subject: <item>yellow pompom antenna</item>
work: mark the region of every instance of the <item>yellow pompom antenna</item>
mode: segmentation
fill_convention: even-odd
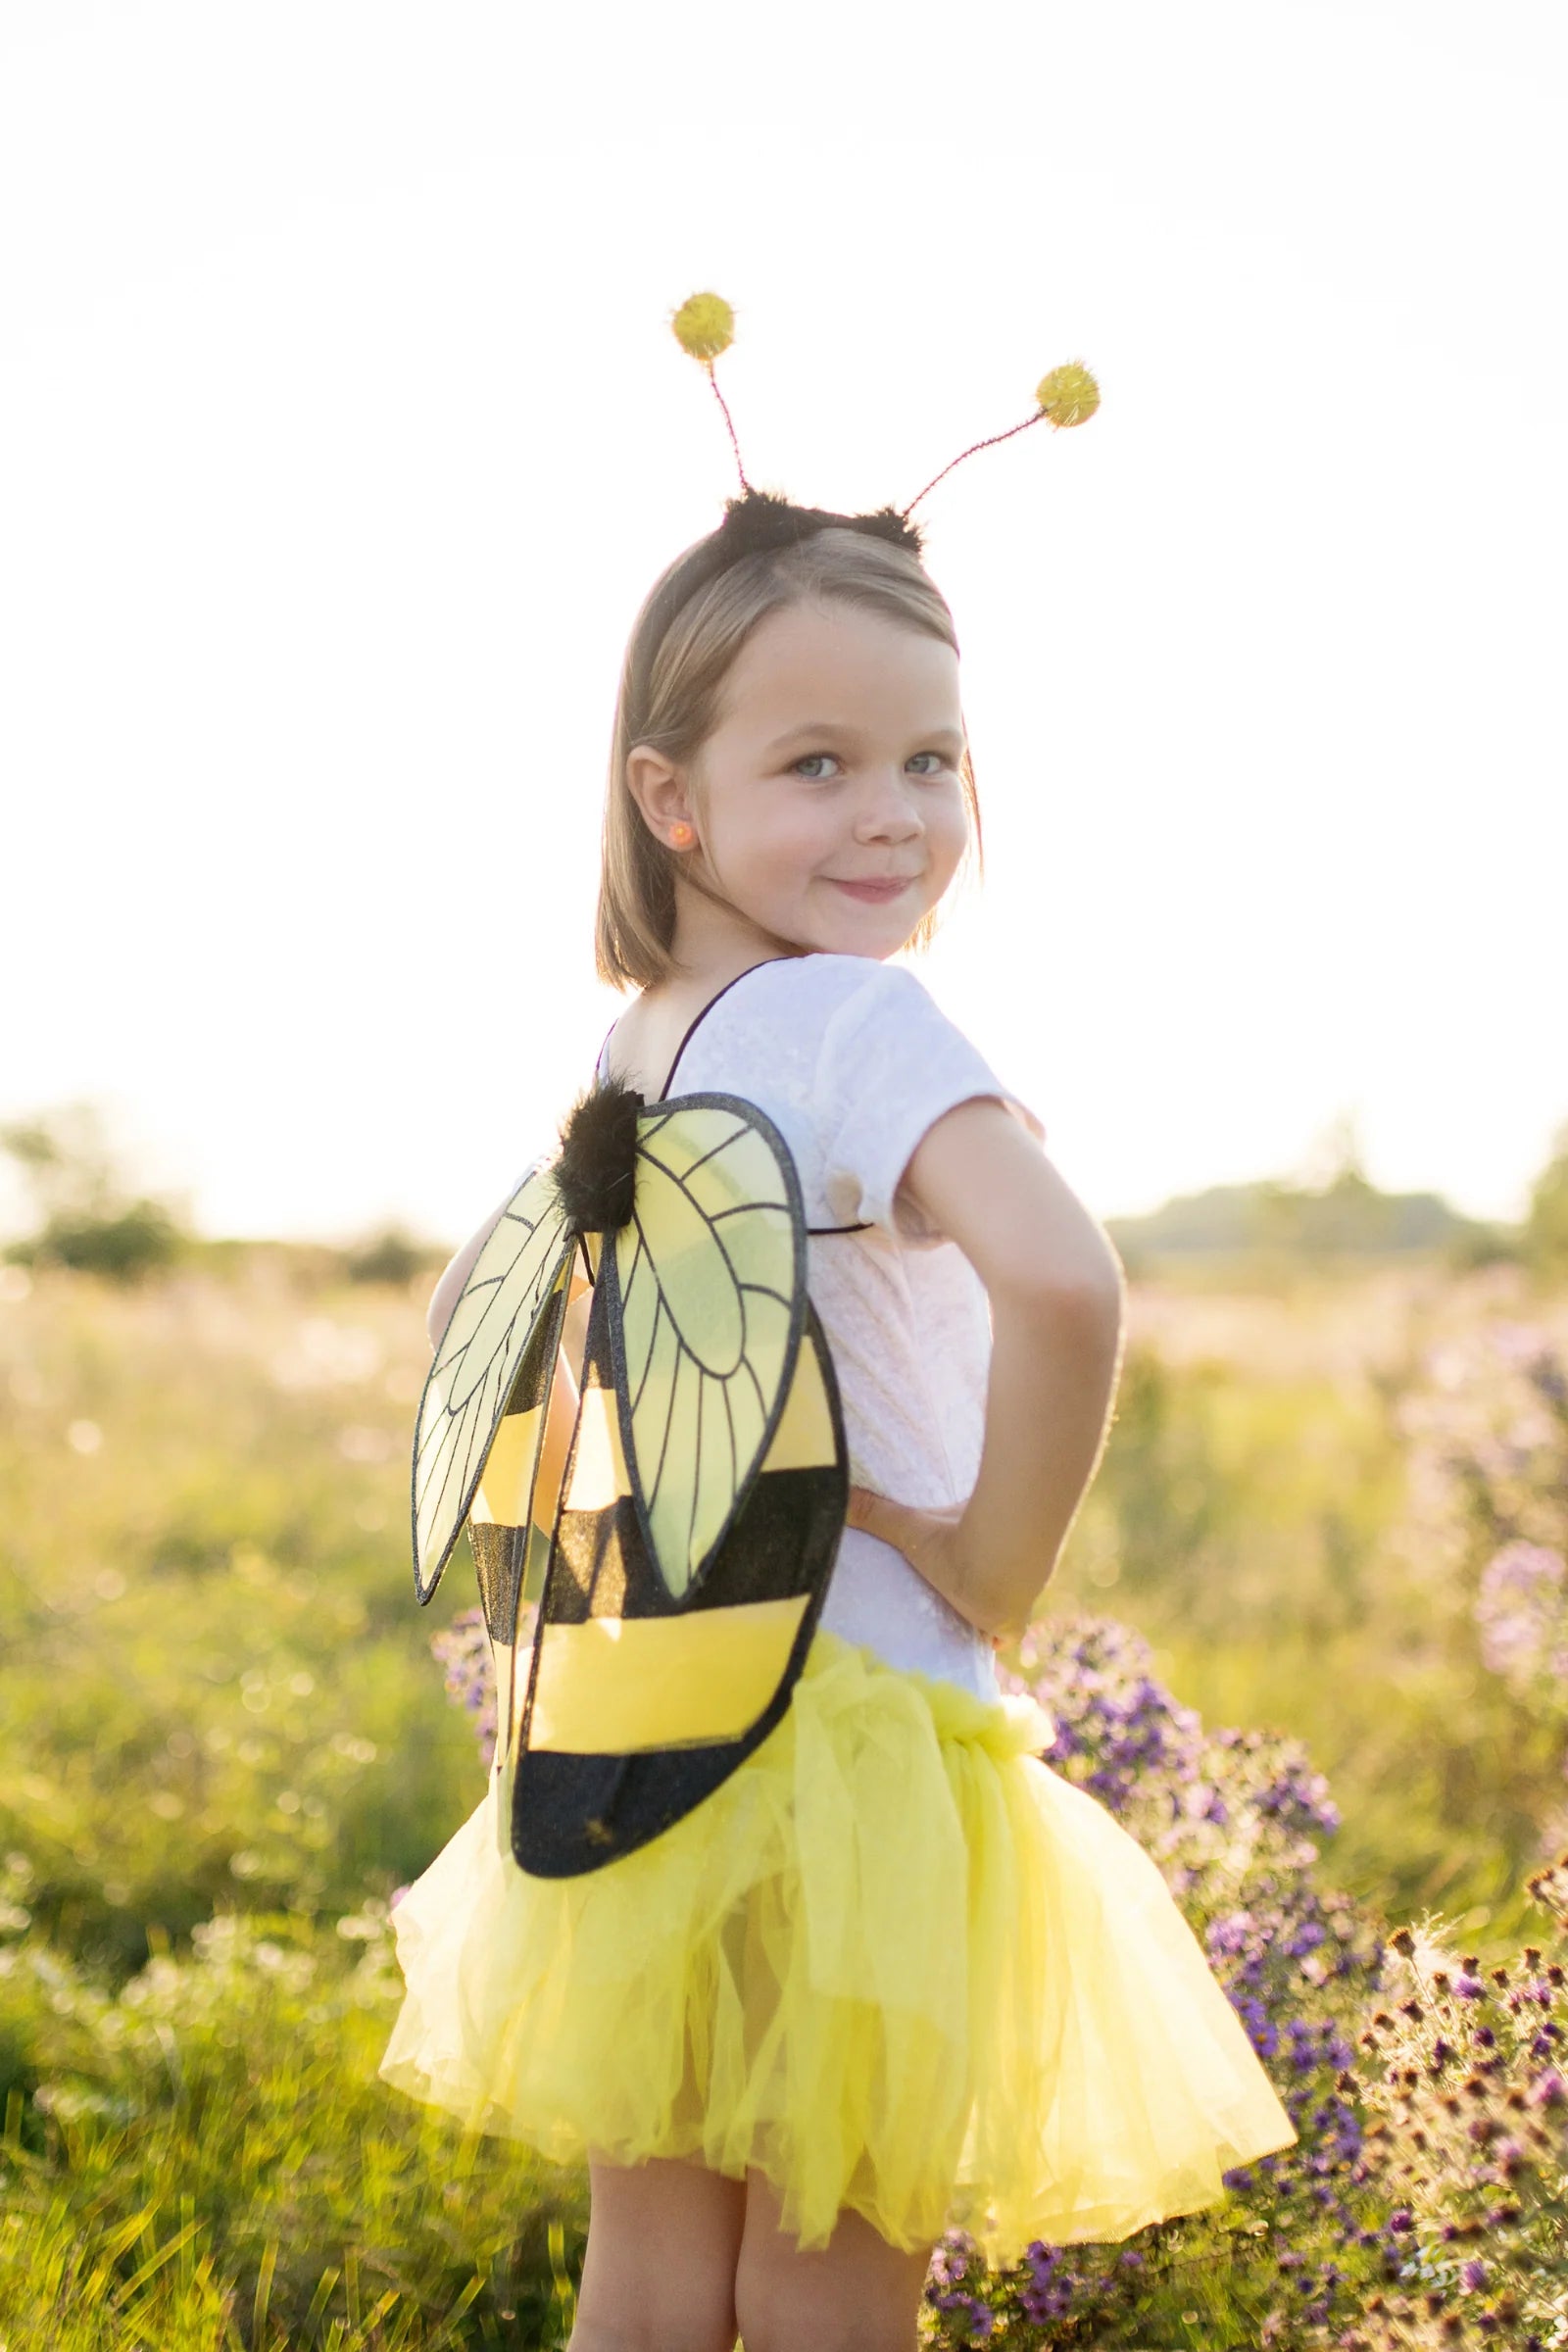
[[[1096,377],[1080,360],[1054,367],[1036,387],[1034,411],[1021,423],[973,444],[952,461],[904,508],[879,510],[879,522],[906,522],[915,506],[959,464],[982,449],[996,445],[1044,420],[1058,430],[1083,424],[1099,410],[1101,396]],[[749,497],[755,496],[745,472],[733,422],[714,374],[713,362],[733,344],[735,314],[729,303],[711,290],[693,293],[670,317],[669,324],[681,348],[704,368],[723,415],[736,461],[742,489]],[[920,526],[911,526],[909,542],[918,548]]]
[[[979,450],[1001,442],[1045,419],[1056,429],[1070,428],[1090,419],[1100,406],[1100,390],[1095,377],[1081,362],[1071,362],[1051,369],[1036,388],[1037,407],[1021,423],[972,445],[954,460],[901,511],[906,517],[921,499],[959,464]]]
[[[682,349],[699,362],[710,368],[712,360],[729,347],[734,337],[734,315],[732,307],[721,297],[711,291],[691,295],[671,318],[672,329]]]
[[[734,338],[734,311],[728,302],[714,292],[694,292],[669,319],[673,333],[682,350],[704,367],[724,417],[744,491],[752,489],[744,470],[734,424],[713,371],[713,361],[729,348]]]
[[[1094,415],[1100,404],[1100,392],[1095,376],[1080,363],[1074,362],[1054,368],[1042,380],[1036,391],[1036,398],[1042,413],[1056,429],[1077,426]]]

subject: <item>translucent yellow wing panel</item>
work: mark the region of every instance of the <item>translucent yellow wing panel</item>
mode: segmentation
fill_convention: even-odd
[[[537,1167],[525,1177],[485,1243],[441,1336],[416,1414],[412,1495],[415,1579],[419,1600],[430,1598],[468,1510],[535,1330],[565,1276],[571,1243],[549,1171]],[[516,1442],[504,1444],[496,1477],[510,1506],[531,1476],[538,1452],[538,1427],[514,1433]],[[499,1516],[495,1497],[487,1496],[480,1515]]]
[[[805,1308],[805,1229],[792,1174],[767,1131],[732,1106],[696,1101],[692,1106],[639,1120],[634,1212],[615,1242],[626,1465],[661,1576],[674,1598],[686,1596],[719,1544],[766,1451],[781,1412],[798,1349]]]

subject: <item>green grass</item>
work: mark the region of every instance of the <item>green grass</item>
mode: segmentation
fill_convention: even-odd
[[[414,1604],[407,1540],[407,1442],[428,1353],[421,1321],[427,1284],[317,1288],[265,1255],[125,1291],[62,1271],[0,1302],[0,2347],[109,2347],[545,2345],[564,2342],[585,2218],[583,2184],[493,2139],[474,2143],[375,2078],[398,1996],[385,1909],[481,1797],[484,1776],[467,1724],[446,1700],[428,1637],[474,1593],[464,1552],[429,1612]],[[1517,1939],[1547,1795],[1560,1788],[1561,1728],[1531,1720],[1478,1666],[1462,1596],[1409,1541],[1409,1501],[1392,1405],[1432,1333],[1509,1305],[1513,1271],[1466,1283],[1422,1270],[1254,1294],[1141,1290],[1115,1435],[1046,1608],[1109,1610],[1150,1635],[1162,1680],[1213,1724],[1277,1726],[1304,1739],[1345,1815],[1327,1861],[1333,1880],[1396,1920],[1437,1903],[1489,1954]]]
[[[564,2340],[571,2307],[566,2254],[576,2255],[586,2223],[580,2182],[498,2142],[467,2140],[433,2113],[385,2092],[374,2074],[398,1993],[383,1913],[375,1908],[331,1933],[288,1914],[219,1921],[183,1956],[160,1955],[116,1997],[37,1951],[13,1955],[0,1980],[0,2020],[28,2049],[34,2098],[13,2083],[7,2122],[7,2210],[0,2249],[0,2337],[9,2347],[108,2346],[552,2344]]]

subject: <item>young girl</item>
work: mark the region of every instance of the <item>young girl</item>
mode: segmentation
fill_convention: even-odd
[[[1004,2262],[1033,2241],[1111,2240],[1222,2196],[1223,2175],[1298,2135],[1153,1863],[1100,1803],[1038,1759],[1054,1733],[1038,1706],[1000,1695],[994,1652],[1030,1621],[1103,1446],[1121,1344],[1123,1284],[1112,1247],[1041,1150],[1041,1127],[894,955],[923,938],[978,828],[951,612],[914,553],[844,520],[714,567],[709,539],[669,567],[633,628],[614,725],[598,923],[601,974],[638,992],[607,1040],[599,1070],[656,1101],[711,1091],[764,1111],[794,1156],[809,1230],[808,1288],[836,1368],[854,1485],[820,1625],[783,1719],[732,1777],[664,1834],[578,1879],[525,1877],[495,1832],[496,1785],[394,1914],[408,1994],[381,2070],[391,2082],[564,2161],[588,2160],[592,2202],[574,2352],[730,2352],[738,2330],[748,2352],[908,2352],[934,2238],[956,2221]],[[495,1217],[442,1275],[428,1318],[435,1345]]]

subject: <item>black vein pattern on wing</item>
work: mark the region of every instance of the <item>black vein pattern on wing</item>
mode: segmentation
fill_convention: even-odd
[[[701,1384],[711,1378],[726,1382],[735,1376],[710,1373],[687,1342],[634,1210],[633,1220],[638,1236],[638,1264],[646,1255],[659,1299],[650,1340],[648,1362],[638,1392],[639,1400],[655,1356],[661,1315],[668,1319],[680,1357],[693,1364],[699,1384],[699,1403],[695,1413],[696,1454],[693,1466],[693,1515],[687,1531],[695,1522],[696,1500],[700,1492],[702,1433]],[[759,1203],[745,1201],[726,1211],[709,1212],[691,1192],[684,1178],[746,1136],[746,1128],[741,1125],[706,1155],[678,1175],[649,1152],[667,1180],[675,1185],[710,1231],[742,1299],[749,1294],[771,1298],[788,1312],[793,1301],[768,1285],[742,1281],[715,1226],[722,1216],[756,1212]],[[651,1511],[661,1489],[674,1418],[674,1398],[677,1376],[670,1384],[670,1398],[661,1442],[659,1465],[645,1492]],[[743,1342],[738,1366],[745,1365],[762,1404],[761,1390],[745,1352],[743,1307]]]
[[[492,1363],[480,1388],[472,1392],[461,1413],[446,1415],[434,1445],[430,1465],[416,1493],[414,1518],[416,1589],[420,1600],[428,1600],[435,1591],[466,1510],[452,1507],[453,1491],[460,1490],[471,1471],[475,1487],[483,1464],[475,1462],[474,1432],[493,1429],[504,1367]],[[427,1503],[433,1492],[438,1513],[432,1525],[432,1564],[421,1574],[419,1536],[421,1521],[429,1521]]]
[[[496,1234],[509,1224],[520,1227],[522,1236],[509,1263],[482,1281],[466,1283],[450,1315],[431,1371],[431,1378],[445,1373],[464,1356],[483,1326],[482,1316],[468,1340],[447,1351],[445,1345],[457,1320],[458,1308],[464,1301],[486,1292],[495,1292],[511,1280],[542,1227],[559,1228],[563,1222],[561,1210],[553,1207],[531,1219],[510,1203],[497,1222]],[[540,1295],[538,1269],[534,1270],[499,1345],[503,1349],[509,1346],[518,1315],[526,1312],[531,1316]],[[556,1234],[552,1232],[541,1262],[551,1261]],[[519,1193],[541,1172],[537,1167],[524,1178]],[[479,1262],[489,1255],[495,1234],[486,1241]],[[449,1398],[449,1409],[456,1408]]]
[[[436,1450],[437,1462],[444,1458],[448,1441],[459,1428],[471,1435],[475,1394],[486,1398],[493,1415],[496,1387],[510,1368],[514,1373],[527,1345],[543,1298],[548,1295],[559,1268],[560,1249],[552,1255],[547,1247],[540,1265],[530,1277],[516,1306],[483,1365],[475,1385],[466,1390],[462,1403],[445,1402],[446,1425]],[[467,1343],[448,1356],[437,1356],[427,1383],[434,1382],[453,1364],[461,1362],[483,1329],[482,1321]],[[495,1291],[516,1271],[515,1259],[512,1267],[462,1295],[466,1297],[484,1290]],[[527,1236],[518,1254],[526,1250],[543,1222],[542,1218],[527,1228]],[[420,1494],[429,1492],[430,1478],[425,1477]],[[520,1347],[516,1340],[519,1323],[524,1325]],[[488,1421],[487,1436],[493,1433],[493,1418]],[[482,1407],[478,1419],[486,1418]]]
[[[630,1301],[640,1274],[645,1264],[652,1264],[640,1227],[638,1227],[636,1249],[624,1290],[619,1297],[620,1318],[623,1323],[626,1306]],[[646,1358],[635,1396],[628,1395],[627,1401],[630,1412],[635,1413],[652,1369],[656,1348],[659,1316],[662,1311],[662,1301],[655,1307],[655,1318]]]
[[[763,1419],[760,1437],[743,1477],[730,1419],[732,1465],[730,1508],[691,1580],[693,1589],[728,1535],[772,1442],[787,1401],[808,1307],[805,1274],[807,1226],[798,1176],[790,1151],[772,1121],[755,1104],[730,1096],[699,1094],[649,1106],[660,1114],[651,1124],[646,1115],[639,1123],[639,1154],[677,1113],[710,1108],[730,1112],[740,1123],[716,1150],[728,1149],[750,1129],[760,1133],[768,1146],[784,1191],[784,1200],[736,1204],[753,1210],[763,1205],[783,1210],[790,1223],[798,1278],[792,1298],[761,1284],[740,1282],[721,1235],[714,1230],[719,1218],[735,1211],[707,1212],[695,1200],[690,1204],[711,1233],[741,1296],[750,1292],[772,1298],[790,1317],[779,1382],[770,1405],[743,1347],[735,1377],[744,1369]],[[651,1555],[658,1556],[649,1517],[663,1471],[673,1417],[672,1408],[665,1411],[658,1470],[651,1484],[645,1482],[638,1456],[633,1421],[657,1352],[660,1319],[667,1313],[679,1355],[690,1356],[700,1382],[716,1377],[725,1391],[726,1377],[707,1373],[682,1335],[634,1208],[636,1240],[626,1283],[626,1298],[642,1275],[644,1260],[659,1293],[635,1397],[631,1391],[624,1333],[624,1298],[620,1289],[617,1250],[605,1251],[612,1361],[620,1413],[623,1452],[630,1475],[634,1503]],[[667,1179],[687,1189],[662,1158],[646,1153]]]

